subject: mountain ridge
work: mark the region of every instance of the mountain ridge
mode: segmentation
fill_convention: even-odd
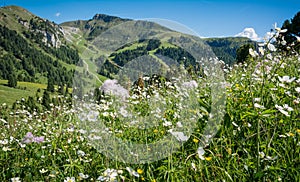
[[[12,5],[14,6],[0,7],[0,14],[2,15],[0,19],[0,25],[16,32],[16,36],[20,36],[28,42],[28,46],[38,50],[43,54],[52,58],[60,63],[61,63],[68,67],[68,64],[74,64],[79,61],[79,57],[83,57],[82,53],[88,50],[92,52],[98,52],[95,59],[101,55],[95,46],[91,45],[90,41],[94,39],[102,33],[112,27],[132,20],[104,14],[95,14],[91,19],[70,21],[59,24],[37,16],[22,7]],[[228,37],[224,38],[202,38],[203,41],[210,46],[217,56],[225,62],[231,64],[235,62],[235,58],[236,50],[241,46],[245,44],[253,44],[254,42],[247,38],[235,37]],[[157,26],[156,29],[168,29],[168,28],[155,23],[150,26]],[[3,55],[9,52],[2,46],[1,50]],[[71,54],[78,54],[73,58]],[[148,21],[139,21],[142,23],[146,23]],[[191,37],[194,35],[185,35]],[[77,60],[71,60],[75,58]]]

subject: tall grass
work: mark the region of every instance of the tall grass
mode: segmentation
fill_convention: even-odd
[[[91,181],[214,181],[299,181],[300,175],[300,60],[298,54],[287,56],[279,50],[274,51],[271,41],[261,46],[260,53],[250,49],[252,57],[248,62],[231,67],[227,66],[223,69],[226,75],[226,113],[220,129],[209,145],[203,148],[199,147],[201,143],[203,127],[209,116],[210,93],[200,89],[198,102],[202,109],[197,112],[197,126],[185,143],[175,152],[160,160],[144,164],[131,164],[117,161],[106,156],[96,150],[93,143],[97,138],[97,131],[93,133],[82,128],[78,112],[66,105],[63,98],[57,105],[53,105],[51,110],[39,113],[30,113],[25,109],[11,110],[5,103],[0,108],[0,141],[1,149],[0,153],[1,181],[17,180],[28,181],[76,181],[80,180]],[[170,132],[170,126],[178,124],[182,119],[175,114],[181,108],[170,105],[162,114],[157,116],[159,123],[152,128],[141,129],[142,123],[137,122],[127,123],[120,122],[119,117],[122,111],[114,110],[112,102],[108,99],[103,98],[96,115],[85,116],[92,120],[96,116],[105,121],[106,126],[105,131],[121,139],[144,143],[157,141]],[[126,109],[146,115],[159,113],[148,113],[144,98],[133,97],[139,102]],[[206,78],[197,79],[199,86]],[[173,99],[174,95],[166,95],[165,99]],[[44,137],[42,141],[35,139],[38,137]],[[32,133],[33,137],[27,140]]]

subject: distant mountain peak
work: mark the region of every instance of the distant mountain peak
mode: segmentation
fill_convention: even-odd
[[[96,20],[101,20],[105,22],[110,22],[116,20],[130,20],[128,19],[123,19],[119,17],[115,16],[112,16],[104,14],[97,14],[91,19]]]

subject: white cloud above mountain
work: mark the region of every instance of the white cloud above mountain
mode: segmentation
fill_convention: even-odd
[[[62,14],[59,12],[58,12],[54,15],[57,17],[58,17]]]
[[[261,39],[255,31],[254,28],[245,28],[243,31],[235,35],[235,37],[246,37],[254,41],[260,41]]]

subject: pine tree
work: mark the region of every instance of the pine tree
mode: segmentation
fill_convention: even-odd
[[[237,63],[242,63],[246,61],[249,57],[250,56],[249,51],[250,48],[255,49],[253,45],[251,44],[246,44],[237,49],[236,57],[237,61]]]
[[[50,97],[49,92],[45,90],[43,94],[42,105],[48,109],[50,109]]]
[[[17,79],[15,73],[11,73],[8,78],[8,86],[11,87],[15,88],[17,85]]]
[[[55,91],[54,86],[54,80],[50,77],[48,77],[47,91],[54,92]]]

